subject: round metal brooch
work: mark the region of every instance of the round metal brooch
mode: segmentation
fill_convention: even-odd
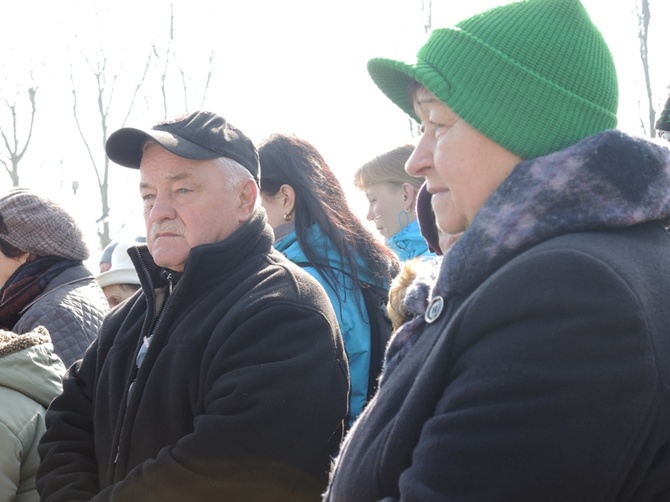
[[[444,299],[440,296],[435,296],[431,301],[425,313],[424,319],[428,323],[433,323],[441,314],[443,310],[444,306]]]

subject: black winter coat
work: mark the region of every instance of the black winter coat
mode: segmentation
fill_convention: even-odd
[[[670,236],[663,226],[670,215],[670,150],[614,130],[592,136],[561,152],[520,163],[478,212],[471,225],[443,258],[425,315],[408,322],[391,341],[380,389],[345,440],[328,492],[328,502],[559,501],[670,501]]]
[[[512,260],[472,293],[452,304],[435,323],[429,325],[404,360],[386,382],[349,437],[328,500],[352,502],[387,500],[413,501],[579,501],[652,500],[670,488],[670,308],[670,237],[659,224],[649,224],[631,230],[567,235],[544,243]]]
[[[36,481],[43,500],[149,501],[218,500],[254,501],[281,500],[316,500],[325,487],[330,459],[338,447],[347,410],[348,386],[346,358],[334,313],[325,293],[312,278],[272,249],[272,234],[261,211],[252,220],[222,242],[194,247],[184,269],[155,325],[153,339],[138,372],[135,359],[144,336],[148,336],[154,319],[154,288],[163,286],[166,280],[144,247],[130,250],[145,290],[112,312],[103,325],[99,337],[80,364],[72,368],[65,381],[63,394],[54,401],[47,414],[47,431],[39,447],[43,460]]]

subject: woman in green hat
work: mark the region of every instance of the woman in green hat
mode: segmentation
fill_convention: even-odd
[[[670,238],[663,225],[670,217],[670,151],[659,144],[615,130],[618,92],[614,61],[603,38],[578,0],[525,0],[498,7],[462,21],[454,27],[435,30],[412,63],[383,59],[370,60],[367,70],[382,92],[421,124],[422,136],[406,166],[408,173],[426,178],[423,190],[433,211],[417,211],[424,236],[434,243],[437,225],[444,233],[462,234],[445,255],[424,314],[404,324],[389,343],[379,391],[348,434],[333,470],[326,501],[565,500],[660,500],[670,496]]]

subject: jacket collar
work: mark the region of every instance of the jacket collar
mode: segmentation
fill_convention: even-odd
[[[253,254],[268,254],[272,248],[273,236],[271,227],[267,224],[265,214],[262,210],[256,209],[248,222],[244,224],[224,240],[213,243],[196,246],[190,250],[180,281],[188,283],[205,284],[211,281],[220,281],[222,276],[238,268]],[[139,276],[144,290],[161,287],[167,284],[165,269],[156,265],[146,245],[134,247],[130,254]]]

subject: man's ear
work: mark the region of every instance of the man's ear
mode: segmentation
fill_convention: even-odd
[[[402,183],[401,190],[403,191],[404,205],[404,209],[411,212],[415,209],[417,193],[417,191],[411,184],[407,183]]]
[[[239,219],[240,223],[248,221],[256,207],[256,202],[259,196],[259,191],[258,186],[254,180],[249,179],[244,181],[243,181],[238,190],[239,196]]]

